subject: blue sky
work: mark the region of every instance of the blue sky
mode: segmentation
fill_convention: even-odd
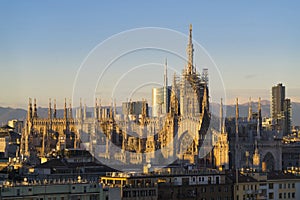
[[[270,99],[270,88],[281,81],[287,88],[287,96],[296,101],[300,101],[300,83],[298,79],[300,70],[299,66],[300,60],[300,22],[300,3],[295,1],[183,1],[176,3],[171,1],[44,1],[0,1],[0,64],[1,68],[0,85],[1,96],[0,101],[0,106],[25,107],[27,103],[28,97],[36,97],[40,106],[46,106],[49,98],[56,98],[62,107],[64,97],[71,98],[74,80],[78,69],[83,61],[92,49],[100,43],[111,36],[120,32],[135,28],[148,27],[159,27],[172,29],[187,35],[189,23],[193,23],[193,38],[203,46],[217,65],[223,79],[228,103],[232,102],[235,97],[239,97],[243,103],[250,95],[254,100],[260,96],[264,99]],[[187,46],[182,46],[184,51]]]

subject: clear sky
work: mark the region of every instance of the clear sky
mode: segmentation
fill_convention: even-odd
[[[64,97],[71,98],[75,77],[80,65],[92,49],[109,37],[120,32],[135,28],[150,27],[159,27],[172,29],[187,35],[189,23],[193,23],[193,38],[203,46],[217,65],[222,77],[226,91],[227,102],[233,102],[234,97],[239,97],[243,103],[250,95],[254,100],[260,96],[264,99],[270,99],[270,88],[281,81],[286,87],[287,95],[294,101],[300,101],[300,84],[299,80],[300,64],[300,5],[299,1],[182,1],[178,2],[172,1],[69,1],[0,1],[0,64],[1,68],[0,79],[0,106],[25,107],[29,97],[36,97],[40,106],[46,106],[49,98],[57,98],[58,106],[62,106]],[[184,51],[187,46],[182,46]]]

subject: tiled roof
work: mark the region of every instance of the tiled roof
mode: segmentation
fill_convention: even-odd
[[[40,164],[34,167],[37,168],[50,168],[57,167],[55,168],[60,167],[67,167],[67,165],[61,160],[63,159],[54,159],[50,160],[44,163]]]
[[[268,180],[275,180],[290,179],[300,179],[300,177],[298,177],[295,175],[291,173],[284,173],[280,171],[281,172],[272,172],[268,173],[267,178],[268,176]]]
[[[107,166],[100,163],[94,162],[81,162],[73,163],[75,162],[69,163],[64,159],[62,158],[59,159],[53,159],[38,165],[34,167],[37,168],[43,168],[45,169],[50,168],[48,169],[54,168],[58,168],[62,169],[64,168],[68,169],[81,168],[89,168],[91,167],[100,169],[100,170],[105,172],[108,171],[117,171]]]
[[[250,176],[239,174],[238,177],[238,181],[239,183],[254,182],[258,182],[256,179]],[[227,177],[233,181],[234,182],[236,182],[236,174],[234,173],[229,173],[231,174],[227,174]]]

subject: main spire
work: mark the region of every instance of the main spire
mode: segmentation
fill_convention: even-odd
[[[168,81],[167,68],[167,58],[165,59],[164,72],[164,87],[168,87]]]
[[[189,33],[189,37],[187,49],[187,55],[188,59],[187,68],[187,72],[188,74],[192,74],[193,72],[193,54],[194,50],[192,40],[192,24],[190,24]]]

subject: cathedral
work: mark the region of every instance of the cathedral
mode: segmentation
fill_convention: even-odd
[[[79,133],[77,127],[78,121],[72,117],[72,112],[71,103],[68,109],[66,104],[67,104],[65,99],[64,115],[63,118],[57,118],[56,103],[54,100],[54,107],[52,111],[51,104],[51,100],[49,100],[48,118],[39,118],[37,112],[37,108],[36,99],[34,99],[34,103],[32,105],[32,99],[29,99],[28,109],[27,113],[27,117],[23,131],[21,141],[21,146],[20,151],[21,155],[25,158],[31,158],[32,163],[38,158],[44,158],[49,157],[51,153],[65,149],[72,148],[78,148],[80,139]]]
[[[193,62],[194,52],[192,37],[192,27],[190,24],[187,51],[187,59],[186,64],[180,76],[174,75],[172,82],[172,86],[168,86],[166,73],[163,90],[165,102],[163,108],[164,114],[151,117],[148,114],[148,105],[145,99],[140,105],[141,112],[137,114],[128,113],[121,118],[117,118],[116,106],[102,106],[100,101],[96,99],[93,114],[88,117],[86,107],[81,104],[76,111],[76,117],[73,116],[71,103],[68,108],[65,100],[64,113],[64,117],[57,118],[56,103],[54,100],[54,108],[49,100],[48,114],[48,118],[40,118],[37,113],[36,100],[32,103],[31,98],[29,101],[27,118],[22,136],[21,149],[21,155],[26,159],[47,159],[54,154],[64,149],[70,149],[83,148],[88,150],[100,161],[112,165],[143,165],[146,163],[153,165],[165,165],[173,163],[188,163],[197,165],[210,167],[212,166],[213,156],[211,152],[203,156],[199,154],[207,144],[205,137],[209,129],[211,118],[209,106],[209,98],[208,75],[207,68],[200,74],[196,69]]]
[[[265,171],[282,170],[282,149],[283,145],[282,141],[282,137],[279,136],[276,131],[272,130],[268,130],[262,126],[261,101],[259,97],[257,112],[253,112],[251,99],[249,100],[248,115],[247,117],[240,117],[239,112],[239,108],[238,99],[236,99],[236,107],[235,118],[227,118],[225,121],[225,125],[229,143],[229,164],[230,168],[241,169],[251,169],[261,171]]]

